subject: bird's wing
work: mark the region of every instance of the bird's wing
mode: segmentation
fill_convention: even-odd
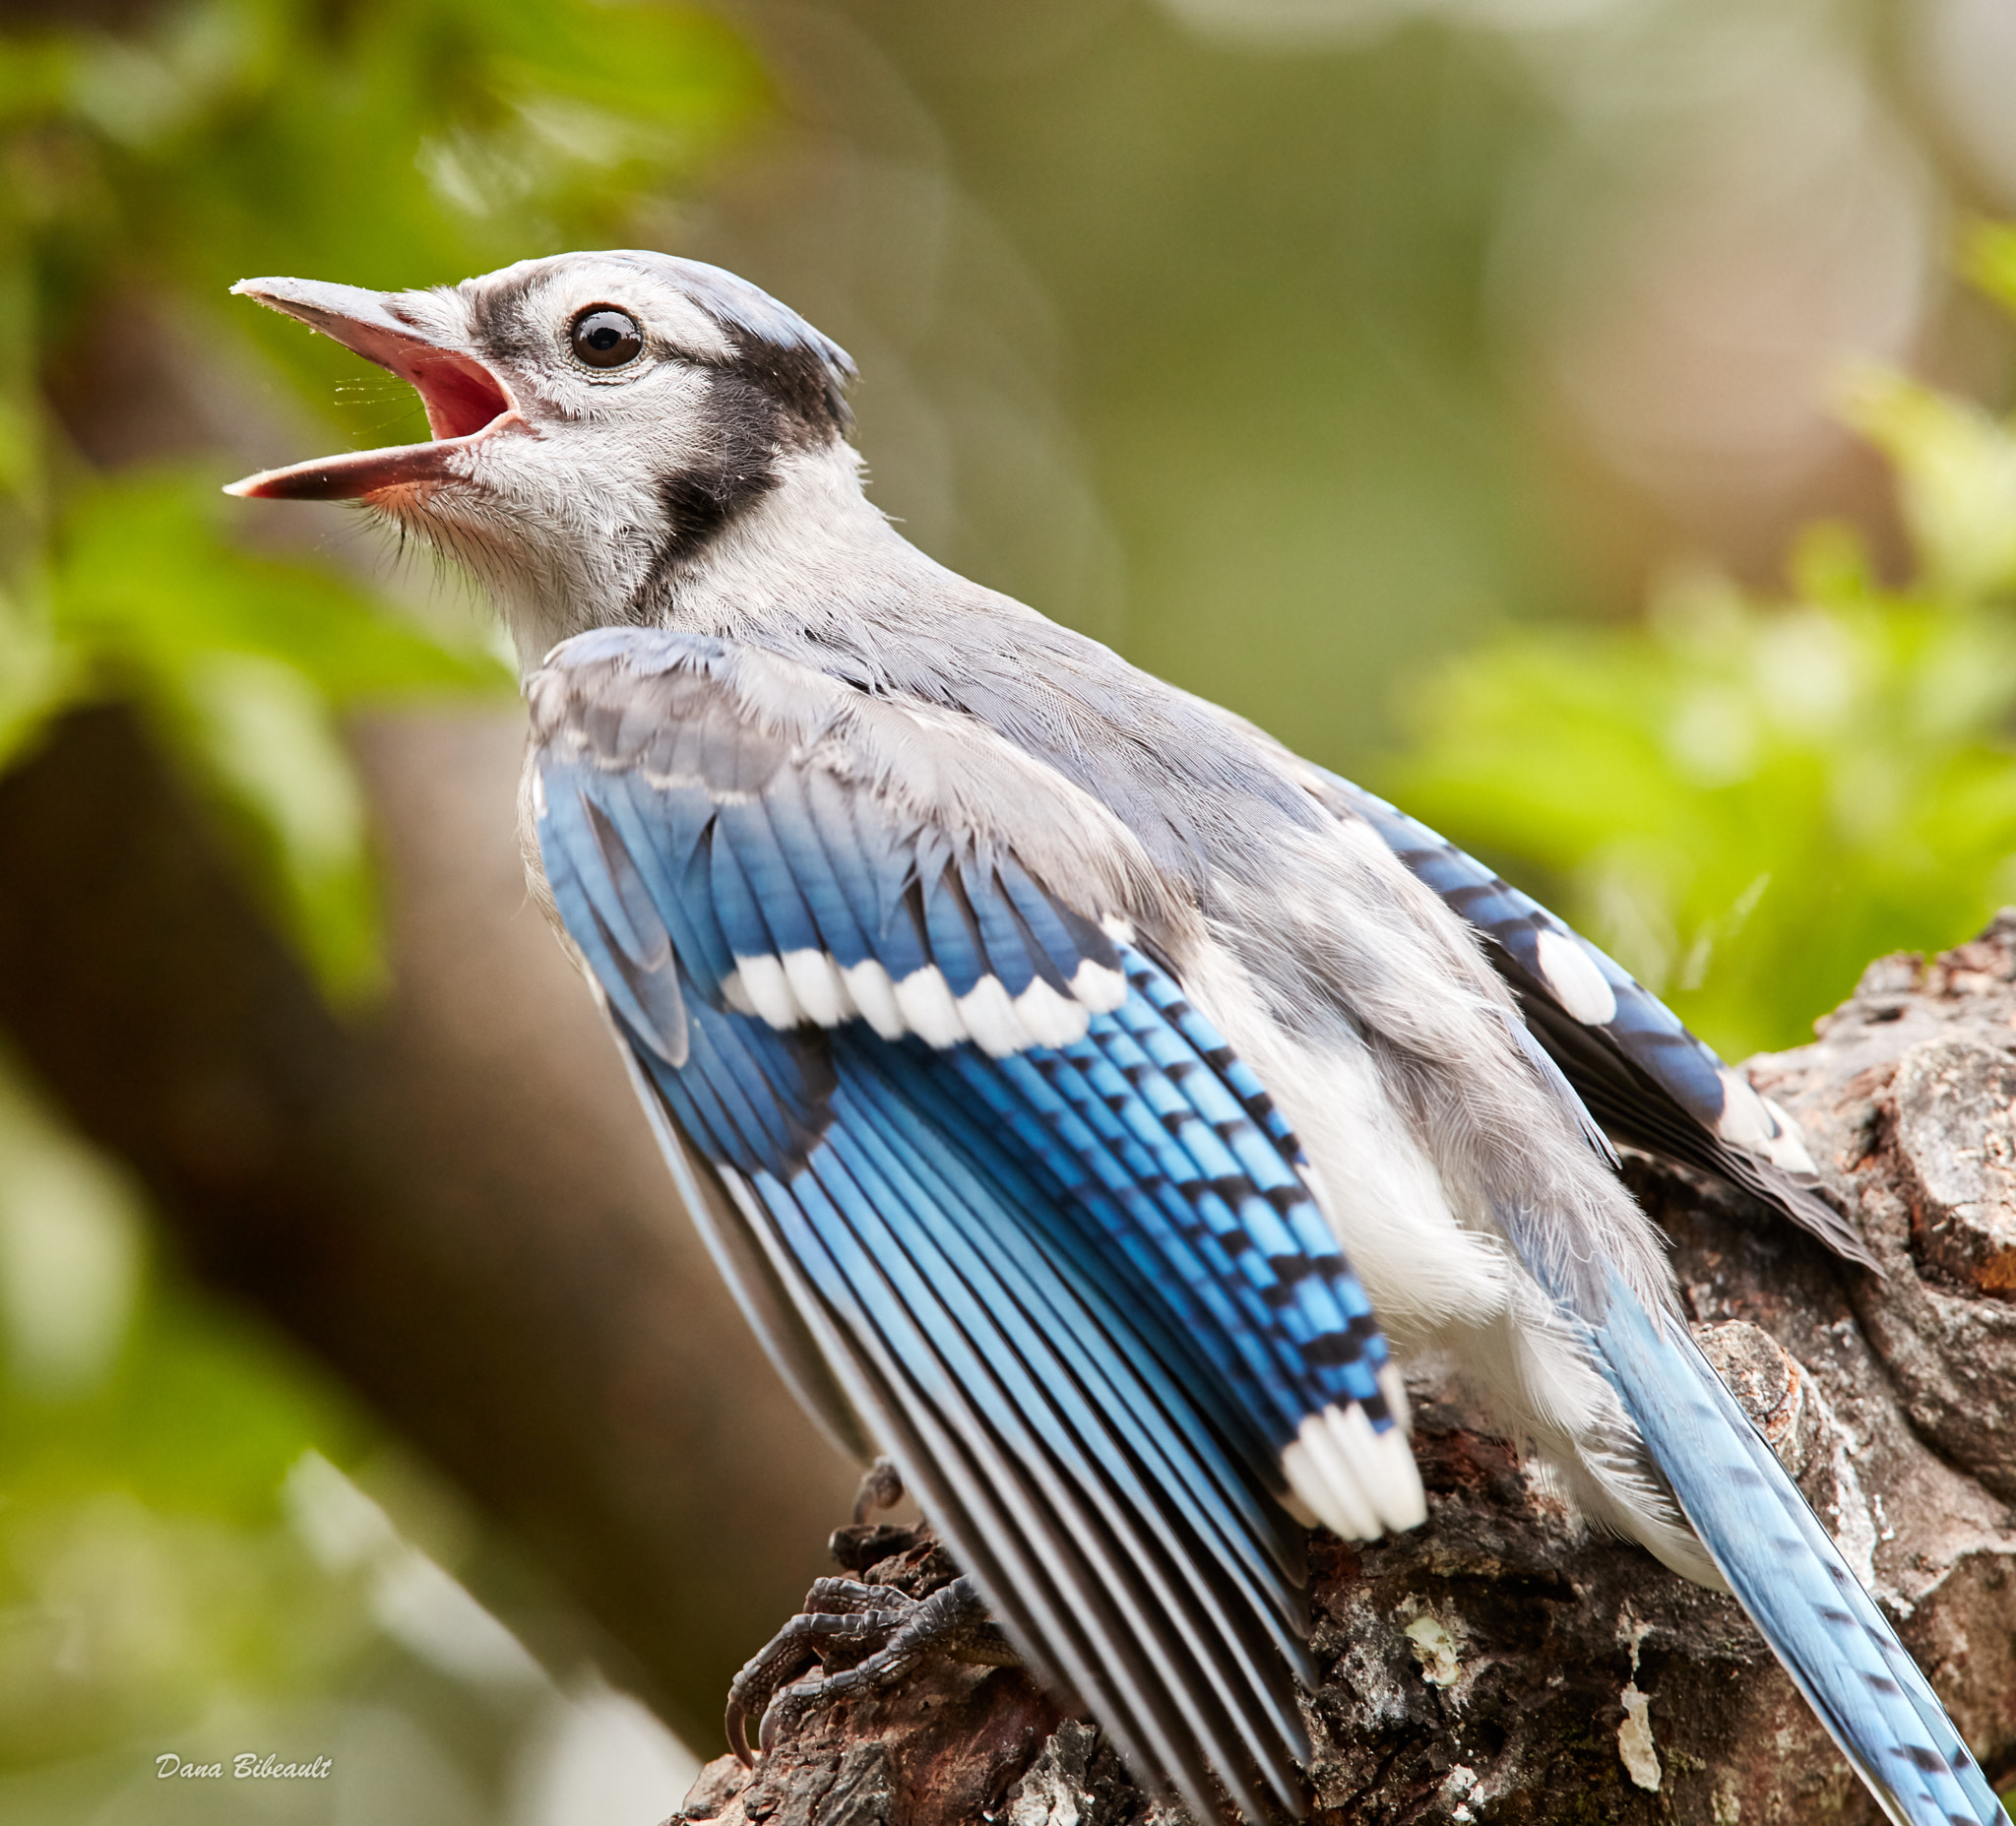
[[[1591,1112],[1614,1140],[1686,1165],[1761,1199],[1846,1259],[1874,1268],[1874,1258],[1855,1227],[1819,1195],[1810,1158],[1791,1116],[1730,1067],[1623,969],[1539,904],[1432,831],[1351,782],[1324,773],[1318,789],[1342,814],[1362,817],[1405,865],[1482,934],[1492,963],[1518,995],[1527,1023]]]
[[[1256,1818],[1269,1789],[1292,1810],[1300,1792],[1290,1761],[1305,1752],[1293,1677],[1309,1675],[1299,1534],[1280,1504],[1287,1485],[1346,1534],[1413,1524],[1424,1511],[1386,1344],[1304,1181],[1300,1151],[1262,1088],[1120,916],[1121,864],[1087,855],[1062,879],[1076,791],[962,720],[886,703],[729,642],[608,630],[566,643],[531,682],[537,841],[558,912],[600,990],[679,1161],[699,1159],[959,1558],[1035,1664],[1077,1690],[1140,1768],[1210,1813],[1208,1768]],[[962,816],[957,795],[990,777],[991,813]]]

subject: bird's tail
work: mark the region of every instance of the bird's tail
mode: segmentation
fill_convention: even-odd
[[[1790,1477],[1677,1321],[1652,1313],[1613,1275],[1607,1312],[1593,1329],[1609,1377],[1703,1544],[1802,1693],[1892,1820],[1903,1826],[2010,1826],[2004,1810],[1921,1669],[1849,1567]]]

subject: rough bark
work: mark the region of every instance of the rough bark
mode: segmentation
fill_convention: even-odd
[[[1698,1335],[1930,1675],[1993,1780],[2016,1769],[2016,922],[2006,913],[1980,939],[1930,963],[1906,955],[1880,960],[1808,1047],[1751,1062],[1753,1079],[1796,1112],[1826,1177],[1863,1227],[1884,1274],[1849,1270],[1755,1207],[1633,1161],[1631,1180],[1672,1239],[1676,1274]],[[1430,1522],[1409,1537],[1354,1549],[1321,1534],[1312,1541],[1319,1688],[1310,1699],[1310,1803],[1321,1822],[1384,1822],[1875,1823],[1879,1813],[1734,1603],[1679,1581],[1634,1547],[1590,1536],[1533,1468],[1420,1376],[1417,1442],[1430,1494]],[[708,1768],[677,1817],[773,1826],[923,1826],[987,1819],[1023,1826],[1109,1826],[1176,1813],[1148,1805],[1097,1732],[1060,1711],[1021,1672],[938,1666],[892,1693],[812,1717],[752,1775],[726,1757]],[[838,1557],[914,1592],[952,1571],[926,1541],[842,1530]]]

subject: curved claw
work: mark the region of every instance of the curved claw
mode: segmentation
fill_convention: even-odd
[[[793,1617],[737,1672],[730,1684],[724,1720],[729,1746],[744,1767],[753,1769],[758,1754],[770,1748],[766,1723],[779,1690],[821,1661],[814,1634],[820,1617],[811,1608],[820,1599],[817,1587],[807,1599],[808,1612]],[[751,1753],[746,1730],[751,1715],[760,1705],[762,1716],[758,1732],[758,1752]]]
[[[750,1748],[743,1733],[744,1719],[739,1708],[730,1701],[724,1722],[730,1750],[745,1769],[754,1770],[758,1755]]]
[[[781,1734],[807,1709],[895,1684],[929,1654],[976,1666],[1016,1666],[1020,1656],[991,1618],[972,1580],[963,1576],[918,1602],[892,1588],[834,1578],[819,1579],[807,1595],[805,1610],[794,1617],[737,1673],[730,1687],[724,1722],[730,1745],[746,1768],[771,1751]],[[758,1699],[764,1700],[754,1755],[747,1746],[746,1722]],[[823,1670],[810,1680],[796,1678],[816,1664]]]
[[[724,1712],[724,1725],[730,1750],[745,1769],[754,1769],[759,1752],[751,1749],[746,1735],[747,1710],[742,1704],[738,1689],[739,1675],[736,1683],[732,1683]]]
[[[768,1752],[777,1732],[772,1716],[789,1691],[799,1693],[801,1706],[825,1691],[827,1678],[792,1685],[807,1669],[833,1662],[844,1664],[877,1652],[916,1608],[913,1601],[892,1588],[871,1586],[850,1579],[826,1577],[813,1582],[799,1614],[792,1616],[732,1679],[723,1720],[730,1747],[745,1767],[754,1768],[757,1755]],[[747,1722],[761,1706],[757,1750],[753,1755],[747,1743]]]
[[[772,1696],[759,1727],[759,1748],[765,1756],[772,1751],[786,1719],[800,1710],[818,1695],[824,1683],[816,1681],[797,1684],[781,1690]]]

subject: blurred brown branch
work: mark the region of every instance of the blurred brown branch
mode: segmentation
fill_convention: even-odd
[[[251,1303],[321,1357],[541,1558],[629,1656],[616,1667],[700,1747],[716,1743],[725,1683],[815,1568],[817,1542],[855,1479],[800,1417],[730,1304],[675,1201],[599,1020],[525,895],[512,822],[520,734],[509,713],[380,720],[358,739],[395,883],[392,943],[400,989],[375,1017],[339,1023],[243,898],[237,874],[128,714],[106,709],[71,717],[39,756],[0,781],[0,1028],[84,1132],[132,1165],[200,1277]]]
[[[1796,1113],[1885,1267],[1884,1280],[1840,1268],[1803,1237],[1727,1198],[1634,1162],[1633,1183],[1673,1239],[1675,1269],[1699,1336],[1932,1677],[1994,1781],[2016,1772],[2016,913],[1938,961],[1881,959],[1812,1046],[1754,1062],[1757,1079]],[[1417,1440],[1431,1497],[1430,1524],[1410,1537],[1354,1549],[1322,1535],[1314,1542],[1316,1651],[1324,1681],[1310,1708],[1315,1817],[1341,1823],[1591,1820],[1719,1826],[1798,1819],[1876,1823],[1876,1808],[1733,1602],[1682,1583],[1633,1546],[1588,1539],[1543,1480],[1421,1376]],[[773,1826],[948,1826],[984,1817],[1020,1826],[1121,1826],[1151,1813],[1096,1732],[1059,1714],[1021,1672],[938,1666],[892,1694],[814,1716],[751,1776],[725,1757],[702,1775],[682,1817]],[[850,1530],[835,1538],[839,1558],[915,1594],[953,1570],[922,1537]]]

